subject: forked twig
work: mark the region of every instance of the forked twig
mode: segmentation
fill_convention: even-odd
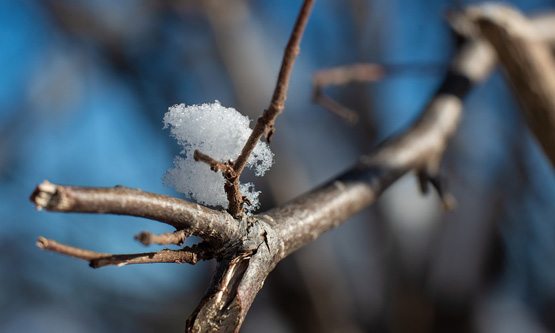
[[[316,73],[313,77],[313,102],[319,104],[329,111],[343,118],[352,124],[358,121],[358,114],[323,93],[323,89],[328,86],[344,85],[355,82],[371,82],[379,80],[385,75],[385,71],[382,66],[375,64],[369,64],[359,63],[350,65],[321,70]]]
[[[82,249],[59,243],[53,240],[39,237],[37,241],[37,246],[42,249],[66,255],[72,257],[88,261],[90,266],[94,268],[98,268],[106,266],[121,266],[133,264],[162,263],[181,263],[196,264],[200,259],[207,260],[206,254],[201,255],[190,247],[186,247],[180,250],[163,250],[154,252],[131,254],[117,254],[101,253]]]
[[[276,85],[271,102],[269,106],[258,120],[250,136],[244,146],[233,167],[236,174],[234,179],[229,180],[225,187],[226,192],[228,196],[229,205],[228,209],[229,213],[235,217],[241,216],[243,211],[243,198],[239,191],[239,179],[249,158],[260,139],[265,136],[269,143],[274,130],[274,122],[277,117],[283,110],[289,84],[291,74],[295,60],[300,51],[299,46],[315,0],[305,0],[299,13],[288,43],[286,47]]]

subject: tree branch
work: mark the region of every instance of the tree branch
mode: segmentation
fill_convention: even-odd
[[[254,299],[264,284],[266,278],[280,260],[283,252],[283,244],[272,227],[266,223],[254,217],[242,220],[241,224],[245,235],[241,242],[237,242],[232,252],[219,263],[215,274],[205,295],[196,309],[187,320],[187,332],[238,332]]]
[[[478,26],[481,32],[496,50],[497,55],[505,70],[506,75],[513,86],[513,90],[523,104],[523,110],[529,126],[551,163],[555,168],[555,64],[548,45],[538,38],[538,33],[531,22],[516,10],[499,4],[489,4],[470,8],[465,12]]]
[[[187,247],[180,250],[164,250],[156,252],[129,254],[115,254],[101,253],[82,249],[59,243],[53,240],[47,239],[43,237],[39,237],[37,241],[37,246],[41,249],[88,261],[91,268],[98,268],[106,266],[116,266],[120,267],[125,265],[136,264],[159,263],[181,263],[196,264],[200,259],[205,260],[211,259],[211,257],[205,253],[200,253],[193,248]]]
[[[182,245],[191,234],[183,230],[177,230],[176,232],[170,233],[159,234],[159,235],[151,233],[147,231],[143,231],[135,236],[135,239],[141,243],[146,246],[154,244],[162,245],[173,244],[178,245]]]
[[[319,104],[326,109],[344,119],[352,124],[356,123],[359,117],[357,113],[347,108],[323,93],[323,89],[330,85],[343,85],[354,82],[369,82],[376,81],[383,77],[385,73],[383,67],[375,64],[366,64],[361,63],[321,70],[316,73],[313,77],[313,102]]]
[[[313,77],[313,86],[320,89],[324,88],[331,85],[337,86],[338,85],[344,85],[355,82],[360,83],[378,81],[376,80],[382,79],[386,72],[383,66],[376,64],[357,63],[349,65],[331,68],[318,71]]]
[[[225,188],[228,195],[229,204],[228,211],[235,217],[242,215],[243,207],[243,200],[239,190],[239,179],[249,158],[260,139],[265,135],[269,143],[274,130],[274,122],[276,118],[283,110],[291,74],[296,57],[300,51],[300,42],[315,0],[305,0],[302,6],[298,16],[290,38],[286,47],[275,89],[269,108],[264,111],[262,115],[258,120],[250,136],[244,146],[233,167],[237,176],[233,179],[228,181]]]
[[[460,50],[451,66],[451,70],[436,94],[415,124],[404,133],[378,146],[372,154],[361,158],[359,164],[327,184],[284,205],[253,217],[247,223],[248,234],[243,240],[249,240],[251,245],[241,245],[242,249],[221,263],[211,284],[200,304],[188,320],[187,329],[191,332],[211,331],[215,327],[224,332],[237,332],[249,308],[268,275],[279,261],[318,237],[323,233],[347,220],[351,216],[372,203],[380,193],[397,179],[410,170],[426,170],[431,174],[437,173],[440,161],[450,137],[454,134],[462,109],[462,99],[473,85],[487,76],[495,63],[495,56],[487,44],[481,41],[473,40]],[[241,261],[241,252],[250,254]]]
[[[324,232],[339,225],[352,215],[371,204],[391,184],[407,172],[413,170],[425,170],[431,175],[436,175],[439,170],[439,165],[448,141],[455,132],[462,110],[462,100],[473,85],[482,81],[491,71],[495,63],[495,57],[492,50],[485,42],[478,40],[471,40],[459,50],[442,85],[414,125],[405,132],[381,144],[370,154],[361,158],[356,166],[320,188],[279,207],[260,215],[260,219],[271,225],[276,231],[284,243],[284,256],[288,255],[320,236]]]
[[[30,198],[39,210],[44,209],[49,211],[91,213],[126,215],[142,217],[162,222],[173,226],[177,229],[184,229],[210,243],[221,244],[228,240],[233,238],[237,230],[237,225],[227,213],[213,210],[197,204],[171,197],[121,186],[110,188],[101,188],[68,186],[56,185],[45,181],[37,186]]]

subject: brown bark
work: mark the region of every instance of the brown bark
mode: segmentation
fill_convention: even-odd
[[[478,25],[482,34],[494,48],[498,57],[504,68],[506,75],[523,106],[523,110],[529,126],[553,166],[555,166],[555,64],[547,43],[540,39],[537,31],[531,22],[516,10],[505,6],[489,4],[470,8],[466,11],[468,16]]]

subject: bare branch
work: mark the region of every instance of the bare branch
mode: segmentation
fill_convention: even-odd
[[[424,170],[433,176],[437,174],[442,156],[449,140],[455,131],[462,111],[462,99],[473,85],[483,80],[489,74],[495,63],[495,56],[489,46],[483,41],[473,40],[459,50],[442,85],[414,125],[405,132],[381,144],[370,155],[362,157],[356,166],[325,185],[284,205],[258,216],[272,226],[284,243],[284,257],[318,237],[324,232],[339,225],[352,215],[371,204],[391,184],[407,172],[413,170]]]
[[[157,235],[147,231],[143,231],[135,236],[135,239],[141,243],[146,246],[154,244],[162,245],[173,244],[178,245],[182,245],[191,234],[184,230],[178,230],[172,233],[166,233]]]
[[[269,107],[258,120],[250,136],[244,146],[234,165],[236,176],[235,180],[226,185],[226,193],[228,193],[229,204],[228,211],[235,217],[242,215],[243,207],[243,199],[239,192],[239,179],[249,157],[262,136],[266,136],[269,143],[273,132],[275,119],[283,110],[290,78],[296,56],[299,54],[300,50],[299,46],[315,0],[305,0],[298,16],[290,38],[285,51],[273,96]]]
[[[117,186],[113,188],[102,188],[67,186],[57,185],[45,181],[36,187],[30,199],[39,210],[44,208],[49,211],[91,213],[102,213],[137,216],[159,221],[173,226],[177,229],[185,229],[209,242],[220,244],[232,239],[237,231],[237,225],[229,215],[224,212],[215,211],[197,204],[171,197],[121,186]]]
[[[353,82],[370,82],[378,80],[385,74],[383,67],[375,64],[365,64],[361,63],[351,65],[332,68],[318,71],[313,77],[313,84],[314,88],[313,97],[313,102],[319,104],[326,109],[344,119],[352,124],[356,123],[359,117],[357,113],[342,105],[333,99],[323,93],[323,89],[327,86],[332,85],[344,85]]]
[[[265,222],[251,218],[246,225],[245,236],[242,242],[238,242],[233,255],[225,258],[219,264],[215,274],[205,295],[196,309],[187,320],[187,332],[238,332],[254,299],[264,284],[265,279],[279,261],[283,252],[282,243],[273,229]]]
[[[209,258],[204,254],[201,256],[189,247],[179,250],[164,250],[156,252],[129,254],[112,254],[95,252],[74,247],[59,243],[53,240],[47,239],[43,237],[39,237],[37,241],[37,246],[42,249],[66,255],[72,257],[88,261],[92,268],[98,268],[106,266],[121,266],[133,264],[162,263],[184,263],[195,264],[200,259],[205,260]]]
[[[473,41],[460,50],[442,86],[415,124],[404,133],[382,144],[371,155],[361,158],[358,165],[325,185],[284,205],[254,217],[255,221],[247,222],[249,234],[242,239],[251,241],[252,246],[245,246],[219,265],[218,270],[205,296],[187,323],[187,330],[193,332],[211,331],[217,324],[220,331],[237,333],[249,308],[269,273],[279,261],[370,204],[375,200],[383,190],[408,171],[425,169],[432,174],[436,173],[449,138],[454,134],[462,109],[462,99],[473,85],[485,78],[495,64],[495,56],[487,44],[479,41]],[[241,253],[249,253],[248,257],[241,257]]]
[[[313,96],[313,103],[318,104],[324,108],[347,121],[349,124],[353,124],[357,123],[359,118],[358,114],[354,111],[340,104],[340,103],[326,95],[319,89],[315,89]]]
[[[318,88],[323,88],[332,85],[336,86],[339,85],[344,85],[355,82],[361,83],[368,82],[373,82],[379,80],[385,76],[385,70],[383,66],[376,64],[357,63],[350,65],[331,68],[318,71],[313,77],[313,85]]]
[[[222,163],[217,161],[211,157],[197,150],[195,150],[193,157],[195,161],[204,163],[209,165],[211,170],[215,172],[220,172],[221,170],[225,177],[228,178],[235,177],[235,173],[232,166],[234,164],[231,162]]]
[[[499,4],[490,4],[481,6],[471,7],[465,13],[478,24],[481,32],[494,48],[500,61],[503,65],[508,78],[514,88],[514,91],[524,106],[523,110],[529,126],[552,164],[555,168],[555,64],[548,46],[545,42],[539,39],[538,34],[532,23],[516,10]]]
[[[555,48],[555,12],[551,11],[552,12],[545,12],[539,15],[535,15],[531,18],[530,23],[534,25],[535,30],[538,34],[538,38],[542,40],[549,45],[551,49]]]

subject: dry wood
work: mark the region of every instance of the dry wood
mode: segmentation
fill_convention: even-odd
[[[470,8],[465,12],[478,26],[482,34],[494,48],[507,76],[522,104],[528,124],[553,166],[555,166],[555,64],[548,45],[544,42],[532,23],[516,10],[499,4],[489,4]]]
[[[40,237],[37,241],[37,246],[42,249],[62,254],[87,261],[92,268],[98,268],[108,266],[123,266],[133,264],[166,263],[185,263],[194,264],[200,259],[205,260],[210,258],[207,254],[200,252],[195,249],[187,247],[180,250],[163,250],[156,252],[128,254],[117,254],[101,253],[82,249],[59,243],[53,240]]]

